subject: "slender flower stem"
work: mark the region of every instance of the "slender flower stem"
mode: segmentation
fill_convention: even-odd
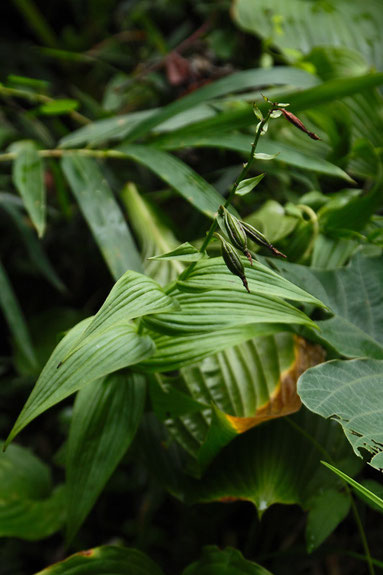
[[[375,575],[375,572],[371,555],[365,531],[356,505],[353,497],[351,488],[345,483],[344,486],[345,490],[349,497],[355,521],[357,525],[361,540],[365,553],[370,575]],[[335,466],[334,460],[328,452],[311,434],[306,431],[294,421],[288,417],[284,419],[290,426],[307,438],[324,457],[330,463]]]
[[[223,205],[226,209],[230,205],[233,199],[240,182],[245,179],[253,164],[255,159],[255,152],[264,127],[267,123],[274,108],[272,106],[265,117],[258,125],[253,143],[251,149],[248,160],[244,165],[240,173],[236,179],[232,187],[226,200]],[[205,251],[211,240],[218,224],[217,219],[216,215],[199,250],[201,253]],[[194,261],[186,270],[182,276],[183,280],[187,278],[195,267],[196,263]]]

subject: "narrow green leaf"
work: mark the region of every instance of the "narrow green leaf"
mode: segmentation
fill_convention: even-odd
[[[12,445],[5,454],[1,453],[0,462],[0,537],[15,537],[31,541],[46,538],[60,529],[64,521],[64,492],[62,487],[53,490],[49,468],[26,448],[16,445]]]
[[[312,171],[343,179],[350,182],[354,182],[344,170],[322,158],[297,149],[283,142],[276,142],[266,139],[262,139],[257,146],[258,151],[265,154],[274,155],[277,162],[282,162],[288,165],[299,167],[300,169]],[[248,154],[251,147],[251,139],[248,135],[231,133],[225,131],[224,135],[217,136],[216,131],[212,134],[202,133],[189,135],[181,130],[179,132],[171,133],[161,136],[154,143],[164,149],[172,150],[187,147],[208,147],[230,149],[241,153]]]
[[[188,242],[185,242],[173,250],[169,252],[151,257],[147,259],[154,260],[176,260],[184,262],[193,262],[198,261],[207,257],[206,253],[202,253],[196,248]]]
[[[36,370],[37,364],[37,360],[27,325],[25,320],[23,314],[5,270],[0,260],[0,306],[13,337],[16,346],[22,355],[32,373]]]
[[[135,549],[109,545],[91,549],[85,551],[81,551],[69,557],[63,561],[57,562],[34,575],[123,575],[164,575],[161,570],[147,555]]]
[[[369,464],[378,469],[383,469],[383,360],[359,359],[347,361],[334,360],[307,370],[301,377],[298,384],[298,391],[303,403],[312,411],[326,418],[333,417],[342,427],[356,454],[362,457],[360,450],[367,451],[373,456]]]
[[[324,461],[320,462],[332,471],[355,489],[358,493],[362,495],[368,499],[382,510],[383,510],[383,499],[379,497],[374,493],[362,485],[334,466]]]
[[[14,184],[23,200],[26,209],[40,237],[44,234],[46,222],[46,195],[44,183],[43,161],[38,154],[38,146],[32,141],[20,141],[13,144],[9,149],[17,155],[13,163],[13,171],[12,175]]]
[[[39,107],[39,111],[41,114],[50,116],[53,115],[58,115],[67,114],[74,110],[76,110],[79,106],[79,101],[72,99],[58,99],[44,104]]]
[[[294,85],[301,88],[315,85],[319,82],[315,77],[302,70],[291,67],[282,67],[274,67],[276,68],[246,70],[228,76],[201,88],[161,109],[155,114],[144,120],[133,129],[129,135],[129,140],[134,140],[142,136],[164,121],[201,103],[233,93],[247,89],[255,89],[256,87],[275,84],[278,85]]]
[[[22,241],[31,261],[46,280],[50,282],[55,288],[61,292],[66,292],[66,287],[56,272],[42,247],[42,243],[38,239],[24,217],[19,209],[9,201],[9,197],[5,194],[0,194],[0,204],[4,210],[8,213],[17,228],[19,239]]]
[[[222,203],[222,196],[203,178],[183,162],[177,158],[163,151],[147,146],[122,144],[118,149],[119,152],[123,153],[126,157],[144,165],[174,189],[196,208],[212,218],[215,214]]]
[[[142,337],[137,334],[134,327],[126,322],[111,326],[103,331],[87,338],[68,358],[61,366],[60,364],[77,342],[93,318],[87,318],[72,328],[55,349],[43,370],[7,439],[6,446],[29,423],[39,415],[54,405],[93,381],[125,367],[138,363],[152,354],[154,350],[154,345],[151,339],[146,336]]]
[[[213,546],[208,546],[203,549],[202,557],[197,561],[190,565],[183,571],[183,575],[271,575],[270,572],[254,562],[246,560],[238,550],[230,547],[223,549]]]
[[[247,194],[253,190],[261,181],[265,175],[264,173],[261,174],[255,177],[243,180],[239,184],[235,193],[238,195],[243,196]]]
[[[67,448],[66,474],[67,480],[66,492],[68,513],[67,520],[67,532],[69,539],[73,537],[88,514],[111,475],[128,448],[134,436],[143,411],[145,398],[145,379],[140,375],[120,372],[94,382],[84,388],[78,393],[74,406]]]
[[[75,155],[63,157],[62,164],[63,170],[75,197],[105,260],[114,278],[118,279],[126,270],[131,269],[137,271],[142,271],[141,261],[134,242],[121,210],[114,197],[110,188],[101,171],[97,162],[90,158],[85,158]]]

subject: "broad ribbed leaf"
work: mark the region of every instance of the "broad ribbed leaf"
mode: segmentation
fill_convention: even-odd
[[[62,486],[53,491],[49,468],[27,449],[16,445],[11,445],[5,454],[1,453],[0,462],[0,537],[15,537],[28,540],[38,540],[49,536],[61,528],[64,521],[64,494]]]
[[[29,423],[39,415],[54,405],[89,383],[119,369],[138,363],[152,354],[154,350],[153,342],[149,337],[137,335],[135,328],[129,323],[121,323],[110,327],[85,339],[81,345],[63,362],[71,349],[76,346],[84,331],[90,324],[93,318],[88,318],[75,326],[56,347],[41,374],[27,401],[7,439],[6,445]]]
[[[75,197],[105,260],[114,278],[119,279],[127,269],[142,271],[140,258],[136,247],[120,208],[116,201],[110,188],[97,163],[94,159],[82,157],[75,155],[63,157],[62,164],[63,170]]]
[[[166,295],[161,287],[152,279],[142,274],[131,271],[127,271],[115,284],[98,312],[94,317],[79,339],[76,344],[76,349],[83,344],[84,340],[116,324],[125,323],[132,319],[144,316],[150,314],[175,310],[179,307],[176,300]],[[74,351],[70,349],[70,354]],[[64,356],[60,361],[64,361]]]
[[[321,307],[325,307],[321,301],[314,296],[295,285],[259,262],[255,261],[252,266],[243,258],[246,276],[248,280],[250,291],[257,295],[261,294],[283,298],[293,301],[308,303]],[[180,281],[177,284],[181,290],[201,292],[211,290],[222,290],[239,291],[245,296],[247,295],[239,278],[230,273],[223,261],[222,258],[211,258],[197,263],[187,279],[183,280],[181,275]]]
[[[8,325],[14,339],[15,345],[19,350],[32,373],[35,372],[37,365],[37,360],[27,325],[24,318],[23,314],[12,287],[5,270],[0,260],[0,306]]]
[[[242,291],[226,289],[221,290],[213,289],[199,293],[172,292],[172,296],[180,306],[180,311],[159,314],[144,317],[144,325],[151,330],[166,334],[182,335],[216,331],[225,328],[257,323],[298,324],[310,326],[315,328],[315,324],[301,311],[277,297],[269,296],[252,292],[248,294],[242,287]]]
[[[239,327],[223,329],[213,333],[201,333],[197,335],[174,336],[160,335],[147,329],[145,333],[149,334],[156,346],[156,351],[149,359],[142,362],[140,366],[143,370],[152,372],[155,371],[161,372],[174,370],[184,366],[192,364],[212,355],[222,350],[233,346],[257,336],[269,335],[284,329],[280,324],[246,324]]]
[[[383,360],[360,359],[348,361],[332,361],[313,368],[304,373],[300,379],[298,390],[303,403],[312,411],[326,418],[332,417],[341,425],[356,454],[360,456],[367,451],[372,455],[370,464],[377,469],[383,470]]]
[[[379,32],[383,25],[383,16],[379,0],[355,0],[351,3],[346,0],[339,0],[330,4],[311,3],[304,0],[294,0],[287,2],[280,0],[237,0],[234,4],[233,16],[239,26],[264,38],[270,43],[276,46],[284,52],[289,60],[299,57],[299,52],[307,53],[316,45],[339,46],[348,47],[365,56],[369,63],[379,69],[383,67],[381,36]]]
[[[156,175],[172,187],[183,197],[196,208],[208,216],[212,218],[222,203],[222,197],[215,189],[215,188],[186,164],[179,159],[165,152],[149,146],[122,144],[117,150],[128,158],[146,166],[149,170],[153,171]]]
[[[43,162],[38,153],[38,146],[32,141],[20,141],[15,143],[10,147],[11,151],[17,154],[13,164],[13,180],[14,184],[22,198],[26,209],[40,237],[43,236],[45,230],[46,206],[46,202],[44,181]]]
[[[183,571],[183,575],[271,575],[270,572],[254,562],[246,560],[238,550],[230,547],[223,549],[212,546],[208,546],[203,549],[202,556],[199,560],[189,566]]]
[[[194,503],[198,502],[247,500],[255,504],[259,515],[263,514],[267,508],[276,503],[291,504],[298,504],[305,510],[316,509],[315,497],[320,494],[332,490],[340,491],[344,487],[319,463],[325,449],[334,462],[352,476],[362,467],[353,454],[339,427],[334,422],[322,420],[306,410],[302,410],[297,414],[291,416],[288,421],[282,419],[259,426],[237,437],[217,456],[201,479],[190,479],[189,464],[176,444],[171,442],[163,427],[162,428],[151,418],[145,420],[139,437],[140,445],[148,465],[156,477],[175,495],[185,501]]]
[[[140,551],[134,549],[110,545],[112,546],[104,546],[79,552],[62,561],[53,564],[35,575],[163,575],[161,569],[146,555]]]
[[[201,468],[205,467],[224,445],[237,435],[265,421],[290,414],[298,410],[301,404],[295,388],[299,375],[309,367],[323,360],[323,351],[317,346],[313,346],[289,333],[279,333],[274,336],[256,338],[229,349],[189,367],[182,368],[177,377],[157,376],[158,385],[150,385],[152,403],[155,411],[161,419],[165,420],[169,430],[175,438],[198,462]]]
[[[78,394],[74,406],[67,448],[66,472],[67,482],[66,490],[67,504],[67,535],[72,538],[90,511],[106,483],[128,448],[135,434],[144,407],[145,395],[145,379],[140,375],[120,372],[109,376],[83,388]]]
[[[374,493],[350,477],[345,473],[341,471],[334,466],[326,462],[322,461],[323,464],[355,489],[355,491],[367,499],[376,506],[383,512],[383,499],[378,496]]]
[[[173,233],[171,229],[167,227],[160,217],[159,213],[154,208],[146,199],[140,195],[133,183],[128,183],[122,191],[122,200],[127,211],[132,228],[136,235],[140,245],[145,273],[157,281],[164,286],[176,279],[183,270],[185,266],[180,262],[175,260],[165,261],[159,261],[148,259],[152,256],[170,251],[178,246],[179,242]]]
[[[191,244],[189,242],[185,242],[173,250],[172,251],[157,255],[148,259],[155,260],[165,261],[172,260],[176,260],[184,262],[193,262],[198,261],[207,257],[206,254],[201,252]]]
[[[368,258],[361,256],[355,256],[347,267],[333,270],[316,270],[303,266],[273,260],[272,264],[282,275],[321,299],[331,309],[334,314],[332,318],[325,320],[316,320],[320,330],[317,337],[322,341],[326,342],[341,354],[350,357],[369,357],[383,360],[383,262],[382,258]]]

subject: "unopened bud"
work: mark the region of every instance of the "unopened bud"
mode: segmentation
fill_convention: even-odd
[[[231,273],[237,276],[241,279],[244,286],[249,294],[250,292],[245,274],[244,266],[238,254],[233,246],[228,242],[219,234],[215,233],[214,235],[221,241],[222,251],[222,256],[227,267]]]
[[[280,110],[286,119],[295,126],[299,129],[304,132],[312,139],[316,140],[320,140],[320,137],[306,128],[299,118],[298,118],[293,114],[285,109]]]
[[[286,258],[286,255],[278,250],[268,241],[264,235],[251,225],[245,222],[241,222],[243,228],[248,238],[258,244],[269,249],[276,255]]]
[[[251,255],[247,248],[247,237],[244,229],[240,221],[234,216],[226,209],[222,206],[220,210],[220,214],[222,215],[224,222],[227,235],[232,244],[246,256],[249,260],[252,266],[252,260]]]

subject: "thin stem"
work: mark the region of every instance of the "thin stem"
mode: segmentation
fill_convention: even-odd
[[[270,118],[270,115],[274,108],[272,106],[266,116],[262,119],[258,125],[253,143],[251,149],[248,160],[244,165],[240,173],[237,177],[232,187],[226,200],[223,205],[226,209],[231,204],[237,189],[241,181],[245,179],[253,164],[255,159],[255,152],[264,127]],[[199,250],[201,253],[205,251],[209,244],[217,227],[218,224],[216,215]],[[187,268],[182,277],[183,280],[187,278],[195,267],[196,263],[194,262]]]
[[[344,486],[345,490],[349,497],[355,521],[357,525],[360,536],[365,553],[370,575],[375,575],[375,572],[371,555],[365,531],[356,505],[353,497],[351,488],[345,483]],[[294,421],[287,417],[284,419],[288,424],[300,433],[311,442],[320,453],[333,465],[336,465],[333,459],[326,449],[310,434],[302,428]]]
[[[0,96],[9,97],[14,97],[24,99],[33,102],[45,104],[46,103],[54,102],[56,100],[50,97],[43,94],[36,93],[21,89],[14,88],[10,88],[5,86],[0,83]],[[69,116],[80,124],[85,125],[91,123],[91,120],[90,120],[82,114],[74,110],[69,112]]]

